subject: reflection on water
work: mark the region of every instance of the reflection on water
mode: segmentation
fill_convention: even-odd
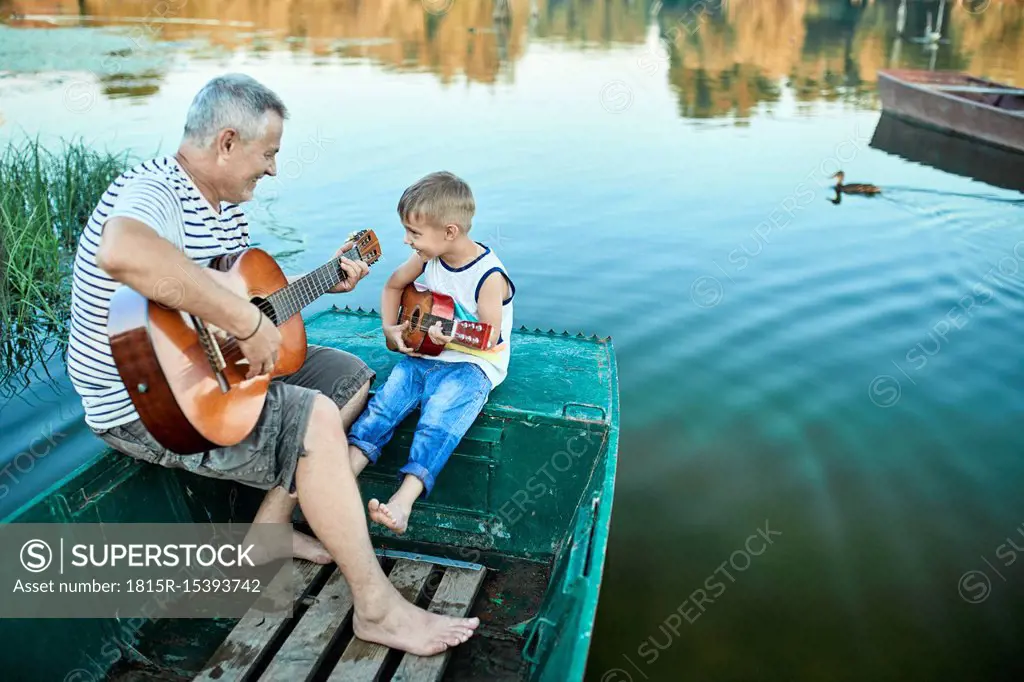
[[[968,69],[1012,82],[1024,82],[1024,13],[1019,6],[1000,6],[1000,11],[973,15],[954,3],[945,8],[941,30],[948,42],[937,46],[914,44],[911,38],[924,33],[931,16],[937,21],[939,2],[915,2],[906,6],[902,38],[898,32],[900,5],[896,2],[816,2],[812,0],[732,0],[726,3],[706,3],[716,11],[695,10],[692,2],[661,12],[662,36],[667,21],[673,54],[669,78],[681,94],[681,113],[686,116],[707,117],[732,113],[745,118],[758,103],[776,101],[780,95],[779,82],[787,82],[800,102],[843,99],[861,103],[874,99],[875,73],[881,68],[908,67],[942,69]]]
[[[876,70],[895,67],[962,69],[1011,83],[1024,83],[1024,7],[1022,3],[963,0],[959,2],[882,0],[685,0],[673,2],[511,0],[507,12],[496,11],[494,0],[481,2],[316,0],[234,2],[226,5],[216,0],[165,0],[155,5],[145,0],[0,0],[0,15],[17,27],[119,26],[129,53],[151,41],[175,42],[182,52],[215,58],[237,50],[258,54],[280,49],[312,59],[367,59],[397,70],[429,70],[448,83],[458,76],[480,83],[509,82],[530,41],[567,43],[578,49],[598,50],[645,44],[648,49],[637,58],[637,76],[667,78],[678,94],[680,114],[687,117],[749,116],[754,107],[779,101],[784,83],[799,102],[841,100],[872,104]],[[141,75],[141,85],[124,84],[125,74],[103,75],[106,95],[143,97],[156,91],[158,80],[154,74]],[[938,42],[926,45],[919,40],[931,30],[942,35]],[[37,59],[49,58],[47,50],[36,50]],[[22,63],[15,71],[32,69]]]
[[[1024,158],[1018,153],[987,145],[979,145],[968,139],[939,132],[912,124],[887,114],[882,114],[870,142],[872,147],[898,155],[910,161],[925,164],[946,172],[977,179],[992,186],[1024,192]]]

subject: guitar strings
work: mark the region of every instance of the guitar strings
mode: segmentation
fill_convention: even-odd
[[[283,324],[308,304],[347,278],[347,274],[340,266],[340,260],[344,257],[356,260],[363,260],[357,244],[349,250],[269,295],[264,299],[271,307],[278,319],[277,325]],[[232,354],[240,351],[238,339],[231,335],[220,344],[204,326],[196,330],[207,359],[214,365],[213,349],[205,341],[211,344],[217,344],[222,354]],[[259,306],[264,314],[268,312]]]
[[[425,315],[421,316],[420,320],[430,319],[431,321],[427,326],[415,325],[413,326],[410,319],[410,330],[428,332],[431,327],[438,322],[442,322],[442,330],[446,332],[451,332],[452,328],[446,328],[445,323],[451,323],[453,328],[455,322],[467,322],[469,321],[457,320],[451,320],[430,314]]]
[[[350,249],[300,278],[266,297],[266,301],[278,318],[277,325],[282,324],[307,305],[348,277],[339,264],[342,257],[363,260],[357,246]],[[235,337],[232,337],[222,345],[222,350],[227,351],[233,350],[237,344]]]
[[[339,267],[340,259],[346,257],[361,260],[361,255],[356,246],[348,251],[332,259],[323,265],[267,297],[267,300],[278,314],[279,321],[283,322],[289,319],[307,305],[347,278],[347,274]]]
[[[442,323],[442,329],[446,329],[449,325],[453,326],[459,320],[451,320],[427,313],[420,316],[420,321],[427,320],[431,321],[425,326],[420,326],[420,322],[413,326],[411,319],[409,320],[411,329],[418,331],[426,331],[435,324],[439,322]]]

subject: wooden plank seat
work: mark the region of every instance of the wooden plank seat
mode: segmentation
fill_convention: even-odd
[[[344,578],[334,565],[320,566],[296,560],[300,567],[296,595],[298,601],[293,617],[269,617],[253,609],[238,622],[195,679],[205,682],[276,681],[297,682],[315,677],[333,682],[392,680],[406,682],[433,682],[441,679],[450,657],[450,651],[431,657],[419,657],[358,639],[352,633],[352,594]],[[454,566],[440,559],[415,554],[415,558],[398,558],[389,572],[389,579],[406,600],[423,605],[432,585],[438,586],[430,600],[429,611],[450,616],[465,616],[469,613],[486,573],[485,567],[459,562]]]

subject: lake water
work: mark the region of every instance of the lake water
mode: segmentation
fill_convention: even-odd
[[[351,305],[376,306],[384,279],[405,252],[394,206],[404,187],[433,169],[451,169],[471,183],[479,207],[473,235],[500,253],[517,284],[516,324],[613,336],[619,362],[623,425],[613,529],[587,679],[615,682],[650,680],[1019,680],[1024,672],[1024,451],[1020,421],[1024,415],[1024,193],[1024,158],[1001,155],[881,118],[875,87],[879,67],[956,68],[1024,87],[1024,3],[981,0],[943,4],[940,44],[898,40],[899,1],[741,0],[694,2],[513,2],[509,29],[492,20],[492,3],[445,0],[371,2],[167,0],[160,4],[97,2],[54,2],[0,3],[0,16],[18,15],[0,30],[0,141],[38,135],[50,145],[76,134],[96,145],[148,155],[174,152],[190,97],[208,78],[228,70],[248,71],[276,90],[291,109],[276,179],[264,180],[250,209],[256,240],[296,272],[319,265],[351,230],[373,227],[389,257],[349,299]],[[841,168],[849,181],[878,183],[884,194],[832,202],[828,176]],[[910,2],[903,20],[907,34],[920,36],[941,11],[939,2]]]

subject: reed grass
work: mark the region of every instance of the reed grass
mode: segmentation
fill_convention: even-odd
[[[8,386],[10,380],[35,363],[65,349],[68,331],[72,265],[78,239],[87,220],[109,183],[129,165],[128,153],[119,155],[92,150],[81,141],[64,141],[60,150],[47,150],[36,139],[8,145],[0,155],[0,324],[2,331],[0,346],[0,386]]]

